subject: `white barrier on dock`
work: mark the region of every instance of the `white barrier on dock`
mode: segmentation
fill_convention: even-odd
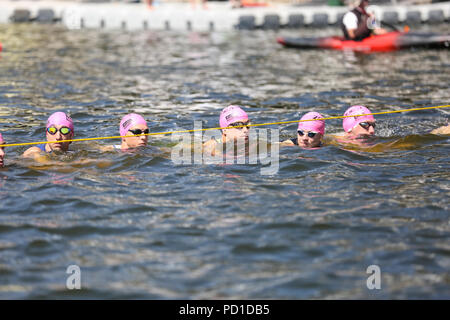
[[[278,4],[265,7],[233,9],[230,3],[208,3],[208,9],[194,8],[188,3],[165,3],[150,9],[143,3],[93,3],[42,1],[0,1],[0,23],[25,22],[53,23],[58,21],[70,29],[92,28],[105,29],[144,30],[157,30],[228,31],[238,29],[269,29],[314,27],[319,28],[337,24],[347,10],[346,7],[312,6],[308,7]],[[383,21],[391,23],[448,23],[450,19],[450,1],[425,5],[399,6],[377,6],[377,15]]]

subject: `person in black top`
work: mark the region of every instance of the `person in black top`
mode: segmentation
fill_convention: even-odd
[[[360,41],[368,37],[372,34],[383,34],[387,32],[386,30],[381,28],[377,27],[376,21],[374,15],[366,11],[370,1],[368,0],[361,0],[356,2],[357,6],[352,10],[346,13],[343,18],[341,26],[346,40],[351,40]]]

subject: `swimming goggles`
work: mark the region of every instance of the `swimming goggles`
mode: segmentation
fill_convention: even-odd
[[[371,125],[375,130],[376,124],[373,122],[361,122],[358,124],[362,127],[367,130]]]
[[[245,122],[247,123],[241,122],[236,122],[231,124],[228,126],[233,127],[237,127],[236,129],[242,130],[244,127],[249,128],[250,122]]]
[[[149,129],[145,129],[145,130],[138,129],[132,130],[130,129],[129,131],[133,133],[135,135],[141,135],[142,133],[147,134],[149,134]]]
[[[316,132],[311,131],[307,133],[308,137],[313,138],[314,138],[317,133],[318,132]],[[304,131],[300,130],[298,130],[298,134],[301,136],[303,136],[305,134]]]
[[[54,135],[59,131],[62,135],[66,135],[70,133],[72,130],[70,128],[66,127],[61,127],[60,129],[56,129],[58,128],[52,126],[47,128],[47,132],[52,135]]]

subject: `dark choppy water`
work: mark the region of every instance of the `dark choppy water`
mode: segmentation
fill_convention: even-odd
[[[93,144],[79,143],[73,146],[76,152],[52,169],[19,159],[24,147],[7,148],[6,168],[0,171],[0,298],[276,298],[281,299],[366,298],[450,298],[449,139],[426,134],[432,129],[448,123],[448,109],[378,116],[380,142],[389,143],[402,138],[411,145],[406,150],[387,148],[381,152],[352,152],[331,145],[315,151],[281,149],[278,174],[267,176],[260,174],[261,165],[174,165],[161,147],[171,147],[170,137],[153,137],[149,149],[133,154],[103,153],[93,150]],[[156,32],[128,33],[101,33],[97,31],[66,31],[56,27],[26,26],[0,26],[0,40],[6,49],[0,54],[0,128],[8,142],[41,141],[46,117],[55,110],[69,110],[75,120],[77,138],[117,135],[120,117],[132,111],[144,114],[154,132],[193,127],[193,120],[203,120],[204,127],[217,127],[219,110],[231,103],[245,104],[254,123],[294,120],[311,109],[327,115],[341,115],[350,104],[364,103],[374,111],[447,104],[450,97],[450,51],[409,51],[347,58],[340,52],[282,50],[275,42],[276,33],[184,34]],[[82,268],[82,291],[66,290],[66,268],[74,263]],[[368,291],[366,267],[373,264],[381,266],[381,290]],[[340,132],[340,120],[328,121],[327,132]],[[296,125],[281,126],[283,138],[292,136]],[[76,159],[98,159],[93,164],[77,165]]]

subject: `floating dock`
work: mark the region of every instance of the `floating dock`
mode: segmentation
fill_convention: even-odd
[[[194,9],[190,3],[161,3],[151,9],[144,3],[90,3],[63,1],[0,1],[0,23],[59,23],[71,29],[95,28],[99,29],[148,30],[207,31],[253,30],[258,29],[273,30],[284,28],[299,29],[309,27],[322,28],[338,24],[348,8],[344,7],[318,6],[299,6],[284,4],[274,4],[264,7],[242,8],[233,8],[229,2],[208,2],[208,8],[204,10],[199,2]],[[395,6],[376,6],[375,11],[380,20],[392,24],[404,23],[410,25],[418,25],[424,23],[435,24],[450,23],[450,1],[425,5]]]

